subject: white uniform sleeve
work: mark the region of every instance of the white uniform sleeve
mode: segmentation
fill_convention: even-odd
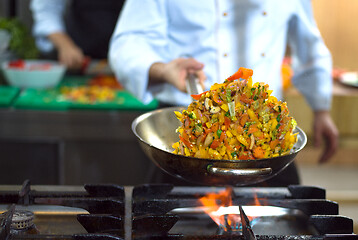
[[[303,94],[313,110],[327,110],[330,108],[332,95],[332,79],[331,75],[332,67],[332,61],[330,52],[325,45],[315,22],[312,11],[311,0],[298,0],[297,12],[289,23],[289,27],[288,42],[291,48],[293,55],[293,68],[294,72],[293,83],[300,91]]]
[[[148,90],[148,72],[151,65],[155,62],[162,62],[166,60],[167,50],[167,13],[165,0],[127,0],[122,11],[113,35],[110,42],[109,55],[110,64],[117,77],[127,90],[133,94],[140,100],[147,103],[153,99],[153,95]]]
[[[33,34],[36,39],[36,43],[40,50],[45,52],[53,50],[53,46],[47,38],[48,35],[57,32],[65,32],[65,27],[63,17],[64,12],[66,5],[66,0],[31,0],[30,4],[30,8],[32,12],[33,16],[34,23],[33,28]]]

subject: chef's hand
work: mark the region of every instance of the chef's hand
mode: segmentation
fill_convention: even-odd
[[[173,85],[182,92],[186,92],[186,79],[188,75],[193,73],[197,75],[200,83],[204,90],[204,81],[206,80],[206,76],[203,71],[204,64],[203,64],[192,58],[178,58],[166,63],[162,63],[158,62],[151,65],[149,72],[149,79],[151,83],[160,82],[165,82],[169,83]]]
[[[78,47],[66,33],[58,32],[59,33],[54,33],[49,35],[48,38],[52,41],[56,48],[58,52],[58,56],[59,62],[63,64],[69,68],[70,69],[77,69],[81,68],[84,61],[85,57],[82,50]]]
[[[84,61],[84,55],[81,49],[76,46],[70,46],[63,48],[59,49],[58,55],[59,61],[70,69],[77,69],[81,68]]]
[[[315,147],[319,147],[322,143],[322,141],[325,141],[325,148],[319,160],[319,163],[324,163],[328,161],[334,154],[336,151],[338,147],[338,142],[339,134],[337,129],[328,111],[318,111],[314,113],[314,143]]]

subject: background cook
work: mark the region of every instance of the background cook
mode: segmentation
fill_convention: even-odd
[[[56,58],[70,69],[77,69],[81,68],[86,56],[96,59],[107,59],[109,41],[114,29],[116,22],[124,1],[122,0],[74,0],[70,1],[64,0],[31,0],[30,5],[33,15],[34,22],[33,33],[36,38],[36,43],[44,58]]]

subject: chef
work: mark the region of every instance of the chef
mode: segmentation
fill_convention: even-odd
[[[275,96],[282,100],[281,65],[287,45],[291,48],[294,73],[293,82],[304,96],[314,112],[314,139],[317,146],[325,140],[326,147],[318,162],[322,163],[328,161],[338,147],[338,131],[329,114],[331,102],[332,82],[331,74],[332,62],[330,53],[323,41],[314,19],[310,0],[196,0],[127,0],[116,27],[110,43],[109,57],[112,68],[124,86],[142,101],[148,102],[155,98],[165,105],[189,105],[191,98],[185,91],[185,78],[191,72],[195,72],[207,90],[216,82],[222,82],[241,67],[249,68],[254,70],[253,80],[267,82]],[[297,172],[294,170],[281,177],[285,184],[299,184]],[[190,55],[190,58],[181,57]]]
[[[109,40],[114,28],[119,14],[123,4],[123,0],[74,0],[70,1],[62,0],[32,0],[30,3],[30,9],[32,10],[34,22],[33,33],[36,39],[36,43],[39,49],[44,56],[56,58],[70,69],[77,69],[81,67],[86,56],[97,59],[103,59],[107,58]]]

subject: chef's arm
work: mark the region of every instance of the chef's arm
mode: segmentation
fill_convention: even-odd
[[[48,35],[48,39],[53,43],[58,52],[58,58],[60,62],[68,67],[68,68],[77,69],[81,67],[83,63],[84,59],[84,55],[82,50],[76,45],[68,34],[63,32],[58,32]]]
[[[77,68],[81,66],[84,57],[81,49],[73,42],[71,38],[67,35],[63,18],[67,0],[31,0],[30,5],[34,21],[33,29],[33,33],[36,38],[36,42],[39,49],[44,53],[52,51],[54,46],[58,52],[58,60],[70,68]]]
[[[290,20],[289,27],[288,41],[294,55],[293,62],[294,76],[292,80],[295,85],[305,97],[314,112],[314,120],[313,125],[315,146],[319,146],[323,141],[325,144],[325,148],[319,159],[319,163],[327,162],[331,158],[338,148],[338,131],[330,115],[329,111],[331,106],[333,82],[331,74],[332,72],[332,59],[329,51],[325,45],[314,20],[311,1],[296,1],[297,15]]]
[[[196,74],[202,86],[204,81],[205,81],[206,77],[203,71],[204,65],[196,60],[192,58],[178,58],[166,63],[157,62],[152,64],[149,70],[149,84],[163,83],[166,82],[171,84],[181,91],[186,92],[186,82],[185,80],[190,73]]]
[[[130,92],[138,99],[147,104],[153,100],[153,94],[149,89],[149,74],[151,66],[155,63],[164,62],[168,62],[167,33],[167,29],[168,15],[165,8],[166,4],[164,0],[144,0],[140,1],[141,7],[147,11],[138,11],[138,1],[134,0],[127,0],[125,3],[110,41],[108,57],[109,63],[117,78],[126,89]],[[161,70],[154,67],[155,76],[152,78],[157,81],[161,81]]]

